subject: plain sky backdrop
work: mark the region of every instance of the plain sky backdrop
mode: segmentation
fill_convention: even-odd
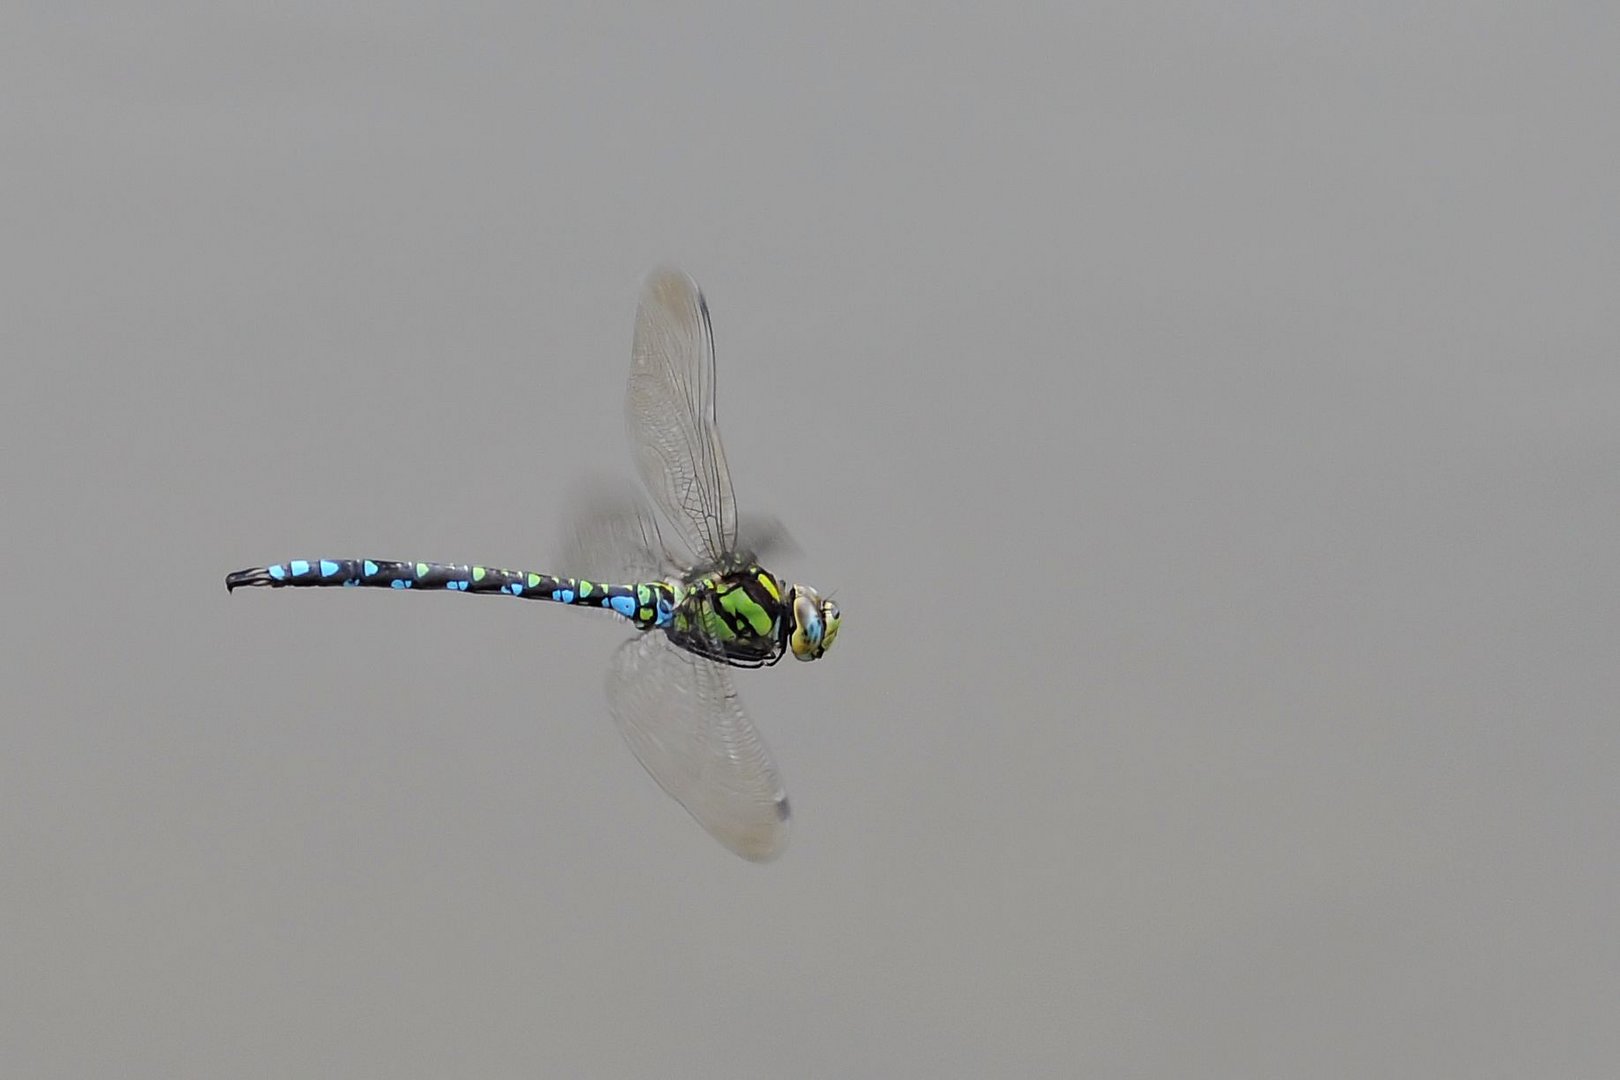
[[[1613,3],[1067,4],[1020,5],[9,4],[0,19],[0,547],[6,569],[0,761],[0,1073],[8,1077],[1602,1077],[1620,1069],[1620,709],[1620,82],[1620,8]],[[487,597],[224,591],[228,569],[320,554],[477,561],[549,571],[580,485],[630,478],[621,411],[637,287],[659,261],[684,265],[707,289],[719,344],[720,414],[742,510],[782,517],[804,550],[780,570],[838,595],[846,624],[829,658],[740,677],[797,809],[787,854],[761,867],[724,852],[643,774],[608,720],[601,679],[623,627],[604,616]]]

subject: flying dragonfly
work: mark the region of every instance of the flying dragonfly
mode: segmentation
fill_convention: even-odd
[[[695,280],[677,269],[661,268],[648,275],[637,310],[626,404],[629,437],[637,469],[657,513],[649,513],[638,500],[604,500],[574,523],[570,556],[610,580],[501,569],[479,565],[358,558],[308,558],[236,571],[226,576],[226,587],[374,587],[401,591],[444,590],[535,599],[611,612],[639,631],[616,650],[608,667],[607,694],[611,715],[636,757],[657,782],[724,846],[750,860],[768,860],[781,852],[789,835],[790,807],[780,773],[739,699],[730,669],[768,667],[789,653],[802,662],[819,659],[832,647],[841,625],[838,605],[808,586],[788,583],[758,561],[787,542],[781,527],[740,521],[716,418],[714,341],[707,304]]]

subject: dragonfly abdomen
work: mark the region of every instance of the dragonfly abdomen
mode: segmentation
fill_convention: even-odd
[[[233,572],[226,577],[227,590],[241,587],[360,587],[500,594],[614,611],[645,629],[668,624],[675,602],[674,588],[663,582],[617,585],[526,571],[518,571],[472,565],[361,559],[296,560]]]

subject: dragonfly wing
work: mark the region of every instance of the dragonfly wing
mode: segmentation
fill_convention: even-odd
[[[587,495],[575,497],[558,564],[570,575],[591,577],[595,581],[628,584],[664,579],[677,570],[665,554],[655,521],[645,504],[628,491],[628,484],[622,491],[599,487]]]
[[[790,810],[781,777],[767,749],[741,705],[727,668],[678,648],[661,633],[651,631],[623,644],[614,655],[606,687],[613,717],[636,757],[665,791],[678,801],[706,830],[730,850],[750,860],[763,861],[779,855],[788,837]]]
[[[638,308],[627,397],[627,419],[636,466],[650,494],[695,556],[694,563],[716,562],[735,547],[737,526],[733,489],[716,422],[714,342],[707,305],[694,279],[677,269],[655,269],[645,283]]]
[[[739,519],[737,545],[739,550],[752,554],[756,558],[772,565],[785,558],[797,558],[803,555],[803,550],[779,519],[769,516],[745,515]]]

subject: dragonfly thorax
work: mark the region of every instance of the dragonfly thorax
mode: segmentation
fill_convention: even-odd
[[[741,702],[728,667],[770,666],[789,653],[799,660],[817,660],[832,646],[840,624],[838,607],[806,586],[790,585],[757,564],[790,546],[781,530],[740,521],[716,419],[714,341],[707,304],[692,278],[667,267],[649,275],[638,306],[625,404],[635,464],[660,517],[654,521],[634,499],[581,520],[573,538],[583,566],[610,573],[611,582],[478,565],[348,557],[299,559],[227,574],[226,588],[327,586],[495,594],[611,612],[641,631],[615,651],[606,686],[610,709],[628,745],[652,777],[722,844],[747,859],[773,858],[787,841],[790,809],[781,777]]]
[[[677,602],[666,632],[677,645],[733,666],[757,667],[776,663],[787,651],[792,607],[783,581],[755,563],[697,574],[677,584]]]

